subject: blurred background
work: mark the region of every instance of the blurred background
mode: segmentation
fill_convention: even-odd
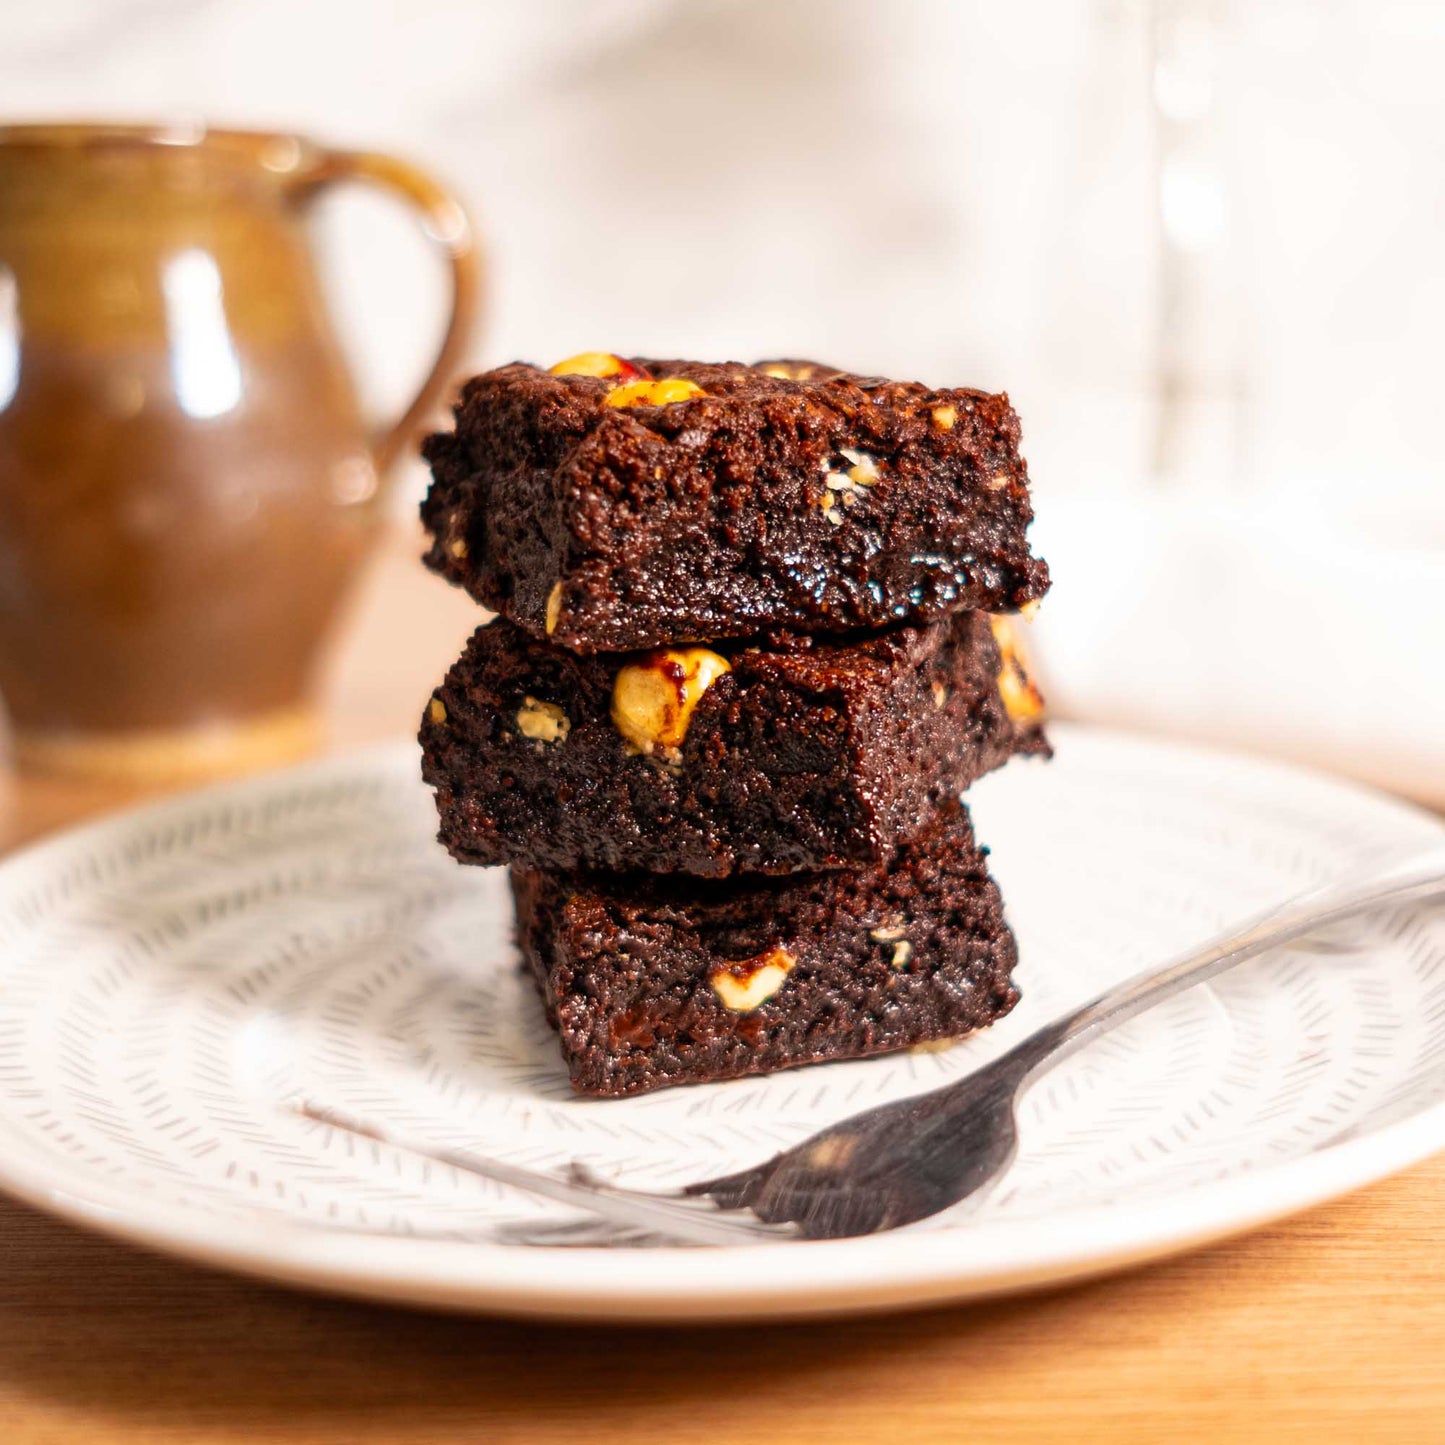
[[[812,356],[859,370],[1008,391],[1021,415],[1039,515],[1035,536],[1057,579],[1032,637],[1053,703],[1064,714],[1250,747],[1361,776],[1445,804],[1445,438],[1439,424],[1445,360],[1445,4],[1421,0],[1047,0],[1017,7],[963,0],[288,0],[0,0],[0,119],[123,118],[278,128],[412,157],[447,179],[472,210],[487,247],[487,304],[467,368],[523,357],[544,363],[586,349],[708,357]],[[395,410],[427,369],[447,282],[406,215],[375,195],[342,192],[318,210],[327,292],[369,408]],[[425,480],[413,461],[394,504],[409,511]]]

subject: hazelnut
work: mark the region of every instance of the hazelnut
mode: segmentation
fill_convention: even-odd
[[[662,406],[705,395],[702,388],[692,381],[681,378],[664,378],[656,380],[638,380],[614,387],[604,398],[605,405],[621,408],[637,406]]]
[[[897,970],[905,967],[912,958],[913,945],[906,937],[906,925],[902,919],[894,917],[884,924],[871,930],[869,936],[873,941],[891,945],[890,966]]]
[[[776,947],[764,954],[716,969],[710,977],[711,986],[725,1007],[734,1012],[745,1013],[756,1009],[780,989],[795,966],[795,959],[789,951],[781,947]]]
[[[1028,725],[1041,718],[1044,708],[1042,696],[1029,677],[1023,665],[1013,625],[1007,617],[992,615],[989,620],[1000,651],[1001,658],[997,681],[999,692],[1008,716],[1016,725]]]
[[[1009,614],[989,614],[989,622],[992,634],[1002,656],[1006,657],[1011,655],[1016,651],[1017,645],[1013,624]]]
[[[448,717],[447,709],[439,697],[433,697],[430,701],[428,708],[428,715],[431,722],[438,725],[444,724]]]
[[[840,526],[844,520],[846,511],[855,507],[866,497],[865,489],[874,486],[880,477],[875,460],[866,454],[851,448],[839,448],[838,453],[846,464],[846,470],[835,470],[829,460],[822,462],[824,473],[824,489],[817,502],[827,521],[834,526]]]
[[[946,705],[948,698],[948,690],[944,683],[936,680],[931,683],[931,689],[935,710],[942,710]]]
[[[570,732],[571,722],[558,704],[540,701],[528,694],[515,715],[516,729],[527,738],[547,744],[559,744],[565,742]]]
[[[549,636],[555,631],[560,620],[563,596],[563,583],[559,580],[553,586],[548,595],[545,606],[545,631]]]
[[[930,415],[933,426],[940,430],[950,430],[955,425],[957,418],[957,409],[951,405],[941,405],[932,408]]]
[[[551,374],[560,376],[579,375],[601,378],[617,378],[619,382],[627,382],[643,378],[644,374],[639,368],[615,354],[600,352],[584,352],[566,359],[548,368]]]
[[[833,527],[841,527],[845,512],[849,512],[864,499],[863,487],[871,487],[879,478],[879,469],[871,457],[847,447],[837,448],[848,465],[848,471],[832,471],[827,461],[823,463],[822,495],[818,500],[818,505]]]
[[[852,484],[843,473],[829,472],[824,476],[824,489],[817,502],[826,519],[834,526],[841,525],[844,517],[840,504],[845,496],[852,490]]]
[[[945,1052],[950,1049],[960,1040],[956,1037],[944,1037],[923,1042],[910,1047],[909,1054],[925,1054]]]
[[[804,362],[786,362],[780,361],[766,364],[761,368],[765,374],[773,378],[800,381],[811,379],[819,369],[815,364]]]
[[[992,491],[1000,491],[1008,488],[1010,481],[1008,472],[1000,471],[991,475],[984,484],[986,489]]]
[[[855,486],[868,487],[875,485],[879,478],[879,471],[875,459],[867,454],[851,448],[839,448],[839,452],[850,464],[846,476]]]
[[[879,478],[879,465],[876,460],[865,452],[855,451],[854,447],[839,447],[838,454],[848,465],[848,480],[856,487],[871,487]]]
[[[467,558],[469,550],[467,542],[464,538],[455,538],[448,545],[447,550],[452,557],[459,560]]]
[[[705,648],[659,650],[620,667],[613,684],[611,717],[620,734],[643,753],[675,753],[681,746],[697,704],[715,680],[732,669],[727,659]]]

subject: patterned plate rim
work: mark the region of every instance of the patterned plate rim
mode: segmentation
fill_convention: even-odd
[[[1002,1221],[849,1240],[706,1250],[661,1248],[639,1251],[563,1249],[407,1238],[270,1219],[250,1221],[142,1198],[31,1153],[0,1154],[0,1190],[56,1217],[156,1252],[277,1282],[346,1296],[450,1310],[552,1319],[686,1321],[815,1317],[870,1312],[1002,1294],[1099,1275],[1239,1234],[1368,1185],[1445,1150],[1445,1101],[1321,1150],[1151,1203],[1147,1217],[1111,1206],[1071,1211],[1066,1231],[1043,1232],[1039,1220]],[[0,894],[25,886],[81,849],[102,847],[140,827],[179,820],[231,798],[287,791],[299,785],[415,766],[415,746],[398,741],[190,792],[80,826],[17,851],[0,863]],[[1127,748],[1184,769],[1204,761],[1246,777],[1251,773],[1378,809],[1381,818],[1418,832],[1423,821],[1445,837],[1445,823],[1426,809],[1314,770],[1113,729],[1056,724],[1058,736]],[[2,1113],[0,1131],[16,1137]]]

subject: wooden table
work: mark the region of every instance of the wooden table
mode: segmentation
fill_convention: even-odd
[[[829,1325],[646,1330],[548,1327],[428,1316],[308,1297],[150,1257],[0,1201],[0,1442],[388,1442],[645,1442],[649,1445],[863,1441],[1363,1441],[1445,1441],[1445,1161],[1438,1161],[1274,1229],[1124,1277],[1031,1299]],[[418,705],[475,620],[469,606],[416,568],[410,536],[381,558],[338,652],[331,704],[338,744],[410,732]],[[0,844],[7,846],[126,800],[123,790],[12,780],[0,808]]]

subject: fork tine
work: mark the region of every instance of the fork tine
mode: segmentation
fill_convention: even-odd
[[[770,1225],[755,1217],[732,1214],[695,1202],[620,1188],[596,1182],[586,1169],[574,1169],[570,1178],[562,1178],[484,1156],[420,1144],[397,1137],[377,1126],[311,1100],[291,1101],[289,1107],[303,1117],[562,1204],[571,1205],[620,1226],[663,1235],[676,1242],[699,1245],[741,1245],[797,1238],[797,1231],[786,1225]]]
[[[580,1215],[568,1220],[541,1222],[516,1221],[499,1226],[494,1233],[496,1239],[506,1244],[548,1248],[651,1248],[670,1245],[672,1241],[657,1233],[612,1224],[608,1221],[591,1215]]]

